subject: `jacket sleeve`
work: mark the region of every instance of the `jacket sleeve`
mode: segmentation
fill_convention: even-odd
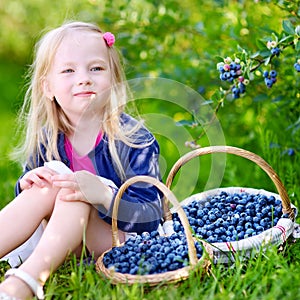
[[[20,187],[20,180],[27,172],[31,170],[31,169],[28,165],[27,163],[22,174],[18,179],[15,185],[15,196],[18,196],[22,191]]]
[[[145,231],[151,232],[151,231],[156,230],[162,217],[162,196],[160,191],[154,186],[150,184],[142,182],[137,182],[137,183],[128,187],[124,192],[119,206],[118,217],[118,228],[126,232],[134,232],[141,233]],[[158,159],[159,155],[159,147],[157,142],[155,139],[152,144],[143,148],[131,148],[128,154],[123,156],[122,162],[125,170],[126,179],[139,175],[144,175],[153,177],[161,180],[160,175]],[[102,206],[98,206],[99,214],[106,222],[111,223],[111,218],[114,201],[113,199],[110,209],[106,212]],[[118,189],[113,188],[115,196],[118,191]]]

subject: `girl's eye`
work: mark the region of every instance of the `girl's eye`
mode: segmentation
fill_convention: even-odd
[[[93,71],[101,71],[105,70],[103,67],[97,66],[90,69]]]
[[[63,73],[70,73],[75,72],[71,69],[66,69],[61,72]]]

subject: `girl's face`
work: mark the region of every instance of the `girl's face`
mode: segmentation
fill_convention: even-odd
[[[111,84],[111,72],[109,68],[109,59],[107,47],[101,33],[77,30],[79,31],[71,31],[63,40],[58,48],[50,71],[43,84],[44,92],[48,99],[52,99],[54,97],[74,126],[88,109],[92,107],[91,103],[96,104],[98,109],[103,107],[107,101]]]

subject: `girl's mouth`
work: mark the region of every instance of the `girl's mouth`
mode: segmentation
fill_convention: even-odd
[[[89,91],[82,91],[84,92],[79,92],[74,94],[74,96],[79,97],[83,97],[92,98],[90,97],[94,98],[96,94],[95,92]]]

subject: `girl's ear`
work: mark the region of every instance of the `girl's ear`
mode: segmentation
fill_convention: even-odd
[[[54,97],[53,93],[51,91],[48,80],[44,77],[41,82],[44,95],[50,100],[53,101]]]

